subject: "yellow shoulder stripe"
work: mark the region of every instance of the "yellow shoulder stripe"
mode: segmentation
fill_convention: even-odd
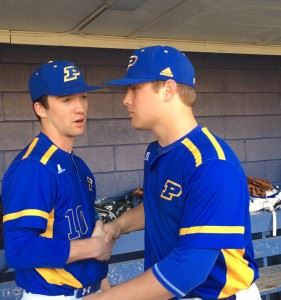
[[[45,219],[48,219],[49,214],[46,212],[41,210],[33,209],[27,209],[17,212],[4,215],[3,219],[3,223],[4,222],[17,219],[22,217],[29,216],[36,216],[41,217]]]
[[[23,156],[22,159],[26,159],[28,157],[35,147],[39,139],[37,136],[36,138],[34,138],[32,142],[30,144],[26,152]]]
[[[56,269],[42,268],[37,268],[35,269],[48,283],[53,284],[60,285],[60,286],[65,284],[71,286],[75,288],[82,288],[83,286],[80,281],[79,281],[70,273],[63,269],[55,268]]]
[[[245,229],[244,226],[196,226],[192,227],[182,228],[180,230],[180,235],[195,234],[201,233],[214,234],[244,234]]]
[[[218,155],[218,158],[222,160],[225,160],[225,155],[221,147],[211,132],[205,127],[203,129],[202,127],[202,132],[206,135],[213,145]]]
[[[192,154],[194,156],[195,162],[196,167],[197,167],[202,164],[202,156],[199,150],[190,139],[186,138],[181,142],[181,143],[185,145],[189,150]]]
[[[42,164],[46,165],[49,160],[54,153],[58,148],[54,145],[52,145],[45,153],[42,157],[40,161]]]

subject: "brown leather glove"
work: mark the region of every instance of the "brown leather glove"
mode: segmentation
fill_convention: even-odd
[[[250,196],[255,197],[266,197],[266,191],[271,191],[273,190],[273,186],[269,180],[261,178],[257,178],[249,176],[248,178],[247,176],[248,182],[248,187]]]

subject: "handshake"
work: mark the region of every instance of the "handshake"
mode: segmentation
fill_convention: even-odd
[[[106,199],[95,204],[95,207],[99,215],[100,220],[96,222],[95,227],[90,238],[73,240],[71,242],[69,260],[68,258],[67,264],[79,260],[93,258],[102,261],[109,260],[116,239],[123,233],[131,231],[139,229],[133,227],[128,231],[128,228],[123,232],[124,228],[122,228],[122,219],[124,221],[124,217],[123,213],[133,208],[137,208],[142,201],[143,197],[143,190],[139,188],[129,192],[120,198],[118,199]],[[141,209],[140,220],[141,226],[143,229],[143,209]],[[129,217],[135,220],[136,218]]]
[[[106,246],[114,245],[115,240],[120,236],[122,230],[121,225],[117,218],[121,216],[125,212],[129,210],[138,206],[143,200],[143,189],[137,187],[137,189],[130,191],[124,195],[118,198],[114,199],[105,199],[101,201],[97,201],[95,207],[101,221],[97,221],[95,228],[93,232],[92,237],[100,236],[104,241]],[[104,257],[109,252],[104,252]],[[110,253],[109,255],[106,260],[110,258]]]
[[[79,260],[88,259],[95,259],[101,261],[106,261],[110,258],[112,251],[113,246],[116,238],[118,238],[121,232],[121,227],[119,221],[115,220],[104,225],[100,219],[96,223],[93,231],[91,237],[83,239],[75,239],[70,242],[70,250],[69,257],[66,263],[71,263]]]
[[[116,220],[110,222],[106,224],[105,224],[100,220],[98,220],[95,225],[95,227],[91,237],[89,240],[92,242],[92,249],[94,249],[95,255],[94,253],[94,258],[98,260],[105,261],[110,259],[108,258],[110,258],[115,241],[120,235],[121,231],[121,227],[118,221]]]

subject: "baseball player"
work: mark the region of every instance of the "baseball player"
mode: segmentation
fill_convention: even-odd
[[[152,130],[158,139],[149,145],[144,157],[144,204],[126,212],[116,220],[105,225],[105,230],[110,237],[117,238],[120,234],[145,227],[145,272],[132,280],[115,287],[103,293],[87,297],[87,299],[112,300],[195,299],[256,300],[261,298],[254,282],[258,277],[258,270],[255,262],[251,238],[249,207],[249,199],[246,176],[235,154],[225,142],[205,127],[198,124],[193,114],[192,108],[195,102],[195,74],[192,64],[186,56],[175,48],[164,46],[153,46],[140,49],[134,52],[130,59],[125,77],[107,83],[127,87],[127,92],[123,102],[129,112],[132,127],[137,129]]]
[[[29,87],[34,110],[41,124],[41,132],[31,142],[28,146],[19,153],[6,172],[3,179],[4,233],[6,259],[10,267],[15,268],[16,282],[24,291],[22,300],[61,299],[75,299],[98,290],[102,279],[106,277],[107,271],[106,261],[110,256],[113,243],[106,241],[101,221],[97,221],[94,203],[96,194],[95,181],[92,173],[83,160],[74,154],[72,149],[75,138],[83,133],[85,129],[88,103],[87,98],[87,92],[97,88],[87,84],[80,71],[73,63],[66,61],[56,61],[41,65],[31,76],[29,83]]]

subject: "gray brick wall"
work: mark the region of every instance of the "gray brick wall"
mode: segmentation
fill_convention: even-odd
[[[264,56],[189,53],[197,72],[197,88],[198,98],[195,111],[200,123],[207,126],[214,132],[227,140],[236,152],[243,164],[248,175],[265,177],[275,183],[281,184],[281,56]],[[0,177],[18,152],[39,130],[39,125],[33,113],[27,87],[28,77],[37,65],[48,60],[63,59],[71,60],[80,65],[90,83],[97,84],[123,74],[131,50],[122,50],[58,47],[0,45]],[[148,143],[153,140],[153,133],[133,130],[130,126],[126,111],[122,106],[123,90],[106,89],[89,95],[89,108],[87,132],[76,141],[75,152],[85,160],[96,175],[98,196],[114,196],[141,185],[143,177],[142,166],[143,154]]]

